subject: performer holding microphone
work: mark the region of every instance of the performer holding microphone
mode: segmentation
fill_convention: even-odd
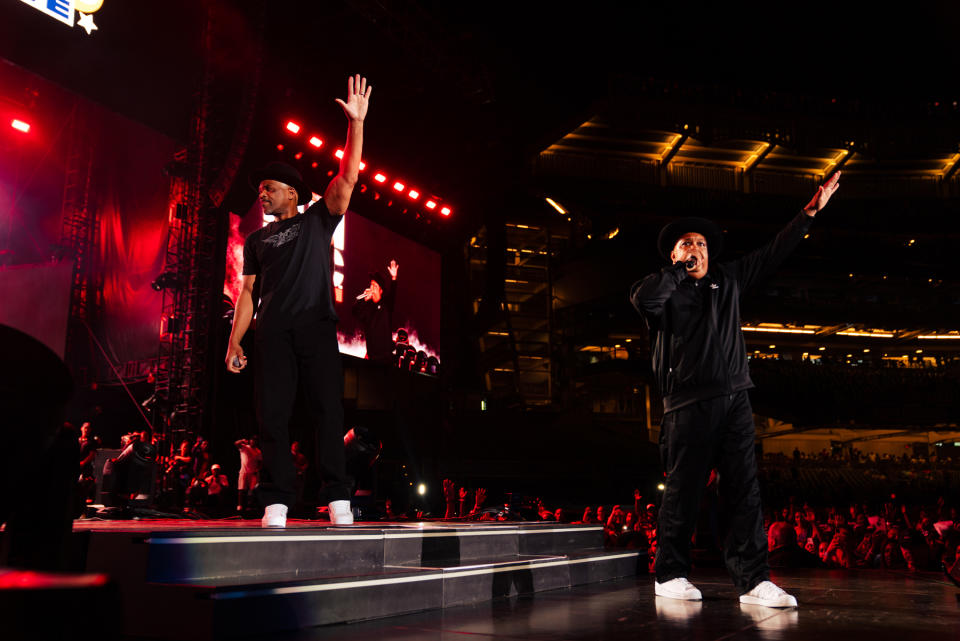
[[[393,312],[395,307],[398,267],[397,261],[392,259],[387,269],[390,276],[389,281],[379,271],[370,275],[370,285],[362,294],[358,295],[352,310],[354,316],[358,321],[364,334],[368,360],[390,362],[394,353],[394,345],[392,337],[393,327]]]
[[[700,601],[701,592],[689,582],[690,546],[700,500],[710,469],[718,469],[720,494],[727,512],[723,557],[729,572],[741,594],[740,603],[777,607],[797,606],[796,599],[769,581],[769,569],[755,457],[755,435],[752,410],[747,390],[752,388],[740,320],[739,299],[748,288],[774,271],[791,253],[838,188],[839,171],[822,185],[812,200],[769,244],[733,262],[714,264],[721,251],[723,235],[713,222],[700,218],[685,218],[664,226],[658,237],[659,253],[672,264],[632,285],[630,300],[649,327],[654,374],[665,403],[659,445],[666,479],[657,532],[655,595],[659,597]]]

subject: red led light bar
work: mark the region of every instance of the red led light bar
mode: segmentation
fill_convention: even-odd
[[[288,121],[286,125],[286,129],[292,133],[297,134],[301,129],[300,125],[292,121]]]
[[[24,133],[28,133],[30,129],[30,124],[18,119],[13,119],[11,125],[15,129]]]
[[[314,136],[309,139],[309,143],[314,146],[314,147],[319,148],[323,145],[323,141],[319,138],[316,136]]]

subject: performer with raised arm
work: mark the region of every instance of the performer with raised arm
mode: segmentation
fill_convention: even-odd
[[[387,269],[390,276],[389,281],[379,271],[370,275],[370,284],[358,298],[353,307],[352,313],[359,323],[363,332],[366,344],[367,358],[374,361],[391,362],[394,355],[395,346],[392,338],[393,328],[393,312],[395,307],[398,267],[397,261],[392,259]]]
[[[245,242],[242,290],[238,299],[225,363],[230,372],[239,372],[247,366],[247,359],[240,344],[254,314],[253,285],[259,280],[260,298],[257,313],[255,388],[263,461],[258,496],[264,506],[263,527],[285,527],[288,507],[294,504],[296,471],[290,454],[289,425],[299,382],[302,388],[312,423],[316,426],[317,464],[333,525],[353,524],[343,444],[342,369],[336,331],[337,318],[331,294],[330,247],[332,235],[346,210],[359,175],[364,123],[372,87],[358,75],[348,78],[347,101],[337,99],[350,123],[339,171],[327,187],[322,199],[310,206],[312,193],[295,167],[275,161],[250,175],[264,212],[276,219],[248,236]],[[307,208],[298,214],[298,204]]]
[[[658,237],[659,251],[672,264],[632,285],[629,299],[645,320],[650,332],[653,369],[665,405],[660,434],[660,451],[666,479],[657,532],[655,595],[684,600],[701,600],[701,592],[689,582],[690,545],[701,497],[710,469],[718,469],[720,494],[726,508],[726,533],[723,548],[724,563],[741,594],[740,603],[777,607],[795,607],[798,601],[769,580],[767,539],[764,530],[755,454],[755,431],[748,389],[752,388],[740,320],[740,298],[749,287],[775,270],[791,253],[838,188],[839,171],[823,184],[808,205],[767,245],[735,261],[717,264],[724,236],[713,222],[700,218],[685,218],[664,226]]]

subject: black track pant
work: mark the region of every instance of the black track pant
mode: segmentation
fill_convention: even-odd
[[[663,500],[659,515],[655,569],[657,581],[661,583],[679,577],[688,577],[690,568],[690,542],[696,525],[698,509],[709,471],[715,467],[719,472],[722,528],[726,531],[723,547],[724,560],[733,581],[743,594],[769,578],[767,539],[764,532],[755,453],[755,431],[750,402],[746,391],[697,402],[665,414],[662,423],[660,441],[661,459],[666,476]]]
[[[316,428],[317,462],[326,502],[349,499],[349,487],[346,477],[343,437],[342,368],[334,321],[314,323],[280,331],[258,331],[256,338],[256,369],[255,376],[258,418],[260,425],[263,462],[258,493],[260,501],[265,505],[280,503],[293,507],[296,499],[296,475],[290,448],[289,427],[298,388],[303,394],[310,421]]]

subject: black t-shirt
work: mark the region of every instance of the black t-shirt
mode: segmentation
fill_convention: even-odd
[[[318,320],[338,321],[331,295],[330,246],[333,234],[343,215],[331,215],[322,200],[315,203],[304,213],[285,220],[276,220],[250,234],[244,244],[244,275],[257,275],[260,297],[257,313],[258,330],[282,329]]]

